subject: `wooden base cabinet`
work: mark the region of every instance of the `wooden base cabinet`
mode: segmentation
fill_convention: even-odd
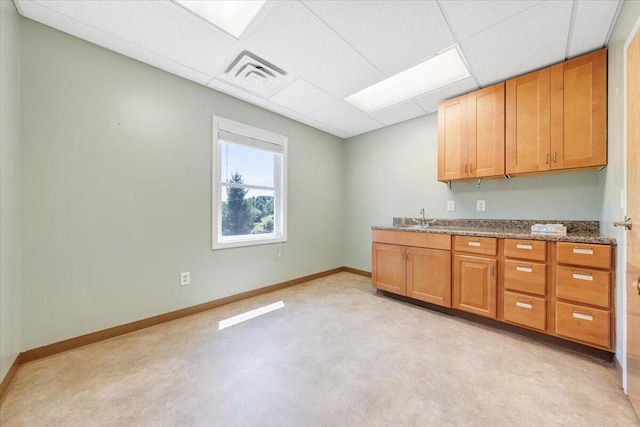
[[[406,296],[419,300],[446,307],[451,307],[451,256],[450,251],[422,248],[407,247],[407,253],[408,257],[407,264],[407,291]]]
[[[372,250],[372,279],[374,287],[390,292],[401,295],[406,295],[406,282],[405,247],[402,246],[378,243],[373,243]]]
[[[592,244],[520,239],[507,239],[470,236],[374,230],[372,249],[372,286],[391,293],[489,318],[610,352],[615,352],[615,246],[604,244]]]
[[[560,337],[608,350],[613,351],[615,347],[615,337],[614,328],[615,322],[613,290],[615,272],[614,267],[614,250],[612,246],[593,244],[577,244],[558,241],[556,245],[556,261],[554,286],[555,334]]]
[[[447,235],[434,235],[428,234],[381,231],[376,230],[373,234],[372,257],[372,283],[373,287],[389,292],[446,307],[451,307],[451,237]],[[413,245],[403,245],[402,243]]]
[[[453,307],[460,310],[495,319],[497,315],[497,267],[498,239],[467,236],[454,236],[454,243],[453,288]]]
[[[464,255],[454,255],[453,296],[453,308],[490,318],[496,318],[496,277],[497,261],[493,259]]]

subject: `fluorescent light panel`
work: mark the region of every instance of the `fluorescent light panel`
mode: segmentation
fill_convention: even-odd
[[[284,303],[282,301],[278,301],[278,302],[249,311],[232,317],[219,322],[219,330],[221,330],[245,321],[284,307]]]
[[[241,34],[255,17],[267,0],[235,0],[231,1],[223,0],[174,0],[178,3],[193,12],[197,15],[220,28],[234,37],[239,39]]]
[[[366,112],[371,113],[386,107],[411,99],[419,95],[441,88],[470,76],[469,72],[457,47],[453,47],[423,62],[345,98],[346,101]]]

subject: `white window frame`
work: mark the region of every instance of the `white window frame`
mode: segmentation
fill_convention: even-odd
[[[212,249],[219,249],[287,242],[287,173],[288,141],[287,137],[218,116],[213,116],[212,161]],[[274,204],[274,233],[236,236],[222,236],[222,193],[221,170],[222,153],[219,138],[219,131],[224,131],[245,137],[281,146],[282,156],[281,162],[276,164],[274,172],[275,197]],[[241,187],[249,189],[262,189],[262,187],[242,184]]]

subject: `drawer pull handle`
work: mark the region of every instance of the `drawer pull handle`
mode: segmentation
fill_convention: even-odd
[[[593,250],[592,248],[588,248],[575,247],[573,248],[573,252],[574,254],[593,255]]]
[[[468,246],[479,247],[481,246],[481,243],[478,241],[468,241]]]
[[[533,268],[530,266],[521,265],[517,265],[516,270],[520,272],[524,272],[531,273],[533,272]]]
[[[518,242],[516,246],[517,249],[531,250],[533,249],[533,245],[532,244],[522,243]]]
[[[577,280],[593,281],[593,276],[591,273],[585,272],[574,271],[572,277]]]
[[[515,306],[531,310],[532,308],[532,304],[530,301],[526,301],[518,299]]]
[[[588,313],[584,313],[576,310],[573,310],[573,317],[579,319],[590,321],[593,321],[593,317],[592,315]]]

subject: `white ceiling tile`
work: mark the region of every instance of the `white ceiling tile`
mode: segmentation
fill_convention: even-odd
[[[581,0],[576,3],[577,7],[574,24],[573,33],[568,53],[570,58],[604,47],[608,33],[620,2],[616,0]]]
[[[487,86],[564,60],[569,31],[572,2],[561,0],[549,0],[525,11],[462,42],[461,49],[480,86]]]
[[[391,2],[387,1],[304,1],[303,3],[316,15],[388,77],[399,72],[456,43],[436,2],[412,1]]]
[[[309,117],[305,116],[301,116],[298,120],[300,122],[308,125],[312,127],[326,132],[344,139],[351,137],[353,135],[343,130],[337,129],[331,126]]]
[[[353,135],[358,135],[384,126],[381,123],[373,119],[367,114],[343,100],[338,100],[307,115],[307,116],[324,123],[328,123],[335,127]]]
[[[422,110],[428,113],[436,111],[438,102],[512,77],[562,61],[567,53],[572,57],[602,46],[616,16],[619,0],[547,0],[543,1],[487,0],[480,1],[458,0],[419,1],[414,0],[340,1],[268,1],[239,41],[168,0],[55,0],[15,0],[21,15],[106,48],[275,112],[344,138],[420,115]],[[452,35],[462,40],[460,46],[474,77],[443,89],[369,115],[345,102],[343,98],[411,65],[453,43]],[[223,79],[222,73],[242,50],[248,50],[288,72],[279,92],[267,99],[277,88],[261,97]],[[574,16],[573,31],[569,40],[572,12]]]
[[[326,105],[336,101],[336,98],[322,91],[304,80],[298,79],[269,99],[275,103],[296,111],[303,115],[305,115]]]
[[[254,53],[288,72],[293,73],[333,96],[342,98],[381,80],[384,76],[342,39],[299,2],[281,1],[275,3],[269,13],[243,37],[242,42],[252,47]]]
[[[440,0],[439,3],[448,19],[452,29],[457,37],[462,40],[503,21],[539,3],[541,0],[485,0],[481,1],[475,0],[466,0],[446,1]]]
[[[415,102],[427,113],[437,112],[437,107],[439,102],[476,90],[478,86],[473,78],[469,78],[437,91],[431,92],[414,99]]]
[[[20,1],[20,6],[25,16],[72,35],[126,56],[195,82],[205,84],[209,80],[209,76],[174,60],[144,49],[122,38],[99,31],[92,27],[67,16],[56,12],[35,2],[27,1]]]
[[[141,48],[165,57],[202,73],[211,75],[222,58],[219,53],[233,49],[238,41],[217,28],[199,18],[172,2],[168,1],[139,0],[135,1],[118,0],[104,1],[70,1],[66,0],[50,1],[37,0],[33,2],[98,30],[94,33],[92,42],[102,45],[102,39],[110,36],[129,41]],[[29,1],[23,1],[21,5],[28,18]],[[70,33],[75,35],[72,28]]]
[[[260,96],[220,80],[216,79],[212,79],[208,85],[211,88],[227,94],[234,97],[245,101],[295,120],[297,120],[301,115],[300,113],[276,104]]]
[[[417,117],[421,116],[427,113],[413,101],[409,101],[383,109],[370,114],[372,118],[386,125],[390,125],[408,120]]]

